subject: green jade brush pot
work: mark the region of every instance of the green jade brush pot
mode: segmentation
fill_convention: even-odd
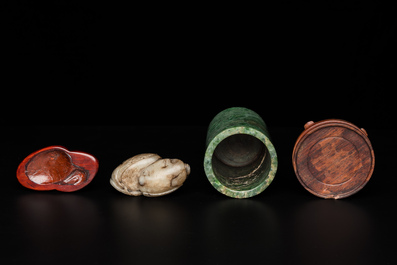
[[[277,170],[278,163],[276,151],[271,141],[266,125],[260,116],[253,111],[246,108],[238,107],[234,107],[225,110],[216,115],[211,122],[207,131],[206,146],[206,151],[204,161],[204,168],[208,179],[213,186],[220,192],[228,196],[235,198],[248,198],[257,195],[267,188],[274,178]]]

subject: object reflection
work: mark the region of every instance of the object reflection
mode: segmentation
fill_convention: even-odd
[[[371,227],[369,217],[365,210],[358,205],[346,201],[326,200],[316,200],[307,203],[298,208],[292,220],[291,226],[292,230],[292,248],[290,251],[292,255],[288,258],[297,258],[303,264],[368,264],[371,262],[365,259],[366,252],[370,251]]]
[[[262,201],[258,201],[251,199],[238,200],[234,199],[225,199],[217,202],[214,202],[206,208],[203,214],[203,238],[202,236],[203,255],[209,255],[209,257],[217,257],[224,262],[228,261],[233,262],[239,262],[248,263],[252,258],[252,262],[257,262],[260,255],[273,255],[271,253],[281,245],[280,229],[278,219],[272,207]],[[229,255],[223,256],[222,253],[234,253],[234,255]],[[237,255],[240,253],[245,253],[245,255]],[[249,257],[247,254],[253,254]]]
[[[169,258],[171,256],[180,256],[181,258],[189,253],[178,253],[182,247],[189,244],[189,240],[187,231],[190,229],[187,211],[184,207],[185,206],[163,197],[155,198],[122,196],[113,199],[111,205],[111,225],[114,229],[113,233],[115,245],[113,246],[116,253],[115,258],[122,260],[128,260],[132,255],[136,255],[136,259],[142,258],[148,262],[153,258],[159,259],[159,257]],[[145,249],[150,250],[150,255],[145,255],[133,251],[138,249]]]
[[[55,256],[63,256],[66,260],[69,254],[74,255],[85,253],[94,242],[98,241],[98,237],[100,228],[100,216],[94,202],[84,197],[71,194],[35,193],[21,196],[17,201],[17,210],[19,226],[21,238],[20,245],[32,259]]]

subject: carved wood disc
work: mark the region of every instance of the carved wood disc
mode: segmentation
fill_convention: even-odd
[[[359,191],[369,180],[373,172],[375,159],[373,149],[365,131],[346,121],[333,119],[334,120],[326,120],[314,123],[310,122],[305,126],[306,130],[300,135],[295,145],[293,153],[293,166],[298,179],[305,188],[312,193],[320,197],[337,199],[349,196]]]

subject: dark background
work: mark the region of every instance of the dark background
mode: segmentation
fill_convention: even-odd
[[[395,227],[395,166],[397,145],[394,140],[397,130],[367,129],[375,151],[376,160],[374,174],[365,187],[356,194],[342,200],[325,200],[312,195],[301,186],[294,173],[291,160],[293,145],[302,129],[298,127],[273,127],[269,129],[278,155],[279,166],[274,180],[265,191],[254,197],[246,199],[232,199],[218,192],[207,179],[203,167],[205,144],[206,126],[37,126],[3,127],[2,146],[4,153],[1,158],[2,177],[0,221],[1,255],[5,264],[168,264],[312,264],[394,264],[397,231]],[[91,183],[79,191],[68,193],[53,191],[41,192],[27,189],[18,183],[15,173],[19,163],[32,152],[54,144],[66,146],[70,150],[82,150],[96,156],[99,161],[99,171]],[[192,171],[182,187],[169,195],[153,198],[127,196],[115,190],[109,183],[112,171],[127,158],[145,152],[159,153],[162,157],[178,158],[190,165]]]
[[[151,4],[126,4],[96,1],[50,1],[46,2],[10,1],[1,12],[4,20],[4,63],[3,77],[7,82],[6,88],[12,91],[23,91],[16,96],[15,108],[27,113],[22,122],[36,124],[142,124],[207,125],[215,113],[232,106],[244,106],[257,111],[270,126],[302,126],[306,121],[330,118],[343,118],[364,127],[396,128],[393,112],[396,64],[396,3],[386,4],[381,1],[322,1],[279,1],[259,6],[244,4]]]
[[[396,4],[387,4],[377,1],[286,1],[257,6],[250,5],[180,4],[126,4],[96,1],[52,1],[46,2],[6,1],[0,10],[3,23],[2,88],[13,96],[3,94],[2,115],[2,206],[0,222],[1,254],[7,264],[159,264],[233,264],[267,262],[271,264],[393,264],[397,231],[394,222],[395,194],[396,127],[394,105],[396,58]],[[206,179],[202,164],[204,158],[206,129],[210,121],[220,111],[231,106],[243,106],[258,112],[267,124],[279,157],[279,167],[274,182],[260,195],[244,200],[231,199],[217,192]],[[359,193],[339,201],[319,199],[307,192],[296,179],[291,162],[293,145],[308,120],[345,119],[367,130],[375,151],[376,163],[373,177]],[[30,153],[49,145],[62,145],[71,150],[81,150],[95,155],[101,163],[98,175],[85,189],[72,193],[30,191],[21,186],[15,176],[16,167]],[[142,152],[157,153],[164,157],[179,158],[192,166],[192,173],[182,188],[172,194],[158,198],[132,198],[117,192],[108,183],[112,170],[126,159]]]

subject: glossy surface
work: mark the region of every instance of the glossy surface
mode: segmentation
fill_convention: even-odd
[[[162,159],[158,154],[145,153],[143,154],[135,155],[125,161],[114,170],[110,179],[110,184],[117,190],[127,195],[134,196],[138,196],[142,195],[150,197],[154,197],[166,195],[176,190],[181,187],[190,173],[190,166],[177,159]]]
[[[150,265],[166,264],[181,265],[225,264],[232,265],[250,264],[295,265],[352,265],[395,264],[395,240],[397,233],[395,226],[395,167],[397,143],[395,139],[397,131],[378,130],[366,127],[376,152],[376,169],[370,181],[360,192],[342,200],[325,200],[312,195],[301,186],[295,175],[291,161],[291,150],[303,127],[268,127],[277,148],[280,165],[275,179],[265,192],[249,199],[239,200],[227,197],[215,190],[206,178],[202,165],[202,157],[207,126],[34,126],[35,132],[21,138],[20,127],[4,128],[6,140],[2,147],[9,152],[2,154],[2,191],[0,195],[0,234],[3,242],[1,264],[75,265],[100,264],[109,265],[141,264]],[[63,144],[73,150],[80,149],[95,155],[102,164],[93,182],[78,192],[66,193],[53,191],[38,192],[24,188],[15,178],[15,170],[26,154],[55,142]],[[190,176],[181,188],[166,196],[152,198],[127,196],[115,190],[109,183],[109,175],[124,159],[130,156],[132,148],[138,152],[149,150],[188,162],[192,169]],[[46,131],[60,131],[60,133],[48,135]],[[75,135],[70,135],[69,131],[80,131]],[[164,137],[157,137],[160,131]]]
[[[315,123],[309,121],[305,126],[305,130],[298,139],[294,148],[293,155],[293,163],[296,174],[302,185],[309,191],[318,197],[339,199],[347,197],[359,191],[371,178],[375,163],[375,156],[370,142],[365,131],[346,121],[333,119],[335,120],[326,120]]]
[[[17,178],[22,185],[28,188],[36,190],[56,190],[69,192],[78,190],[89,184],[94,177],[98,169],[98,163],[96,158],[86,153],[78,152],[71,152],[60,146],[51,146],[37,151],[28,156],[22,161],[17,170]]]
[[[266,125],[260,116],[253,111],[246,108],[238,107],[234,107],[225,110],[217,114],[210,123],[208,128],[206,144],[207,148],[204,157],[204,168],[208,179],[213,186],[220,192],[228,196],[235,198],[248,198],[257,195],[265,190],[274,179],[277,169],[278,162],[276,151],[271,141]]]

